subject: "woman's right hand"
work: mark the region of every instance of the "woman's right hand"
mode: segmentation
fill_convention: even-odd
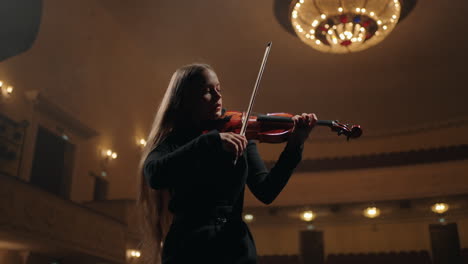
[[[247,141],[246,137],[232,132],[221,132],[223,133],[219,133],[222,143],[223,149],[234,154],[236,159],[238,159],[243,153],[247,145]]]

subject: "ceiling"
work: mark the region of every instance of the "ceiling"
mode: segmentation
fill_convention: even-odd
[[[160,78],[137,89],[138,93],[150,95],[165,88],[170,73],[180,65],[194,61],[205,61],[212,64],[218,72],[224,89],[225,104],[229,109],[240,110],[245,108],[256,77],[266,43],[272,40],[273,46],[261,85],[255,111],[262,112],[274,112],[283,111],[292,113],[315,112],[321,119],[337,119],[360,124],[371,134],[375,131],[408,127],[468,115],[468,108],[463,107],[468,91],[462,87],[467,79],[468,68],[464,66],[468,53],[463,47],[468,39],[464,33],[467,23],[464,18],[468,3],[464,0],[428,2],[420,1],[413,10],[382,43],[365,51],[353,54],[341,55],[326,54],[315,51],[287,32],[276,20],[273,10],[274,1],[140,1],[132,6],[125,1],[99,1],[115,21],[137,44],[147,59],[150,69],[142,70],[142,74],[159,73]]]

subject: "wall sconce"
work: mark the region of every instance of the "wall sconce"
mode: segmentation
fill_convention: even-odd
[[[110,149],[105,149],[101,151],[102,158],[102,167],[104,171],[106,167],[106,165],[109,161],[117,158],[117,153]]]
[[[115,159],[117,158],[117,153],[113,151],[110,149],[103,151],[103,155],[106,160]]]
[[[127,259],[135,259],[140,258],[141,254],[142,253],[138,250],[131,249],[127,249],[126,256],[127,254]]]
[[[11,86],[7,85],[2,81],[0,81],[0,89],[2,98],[8,98],[10,97],[12,93],[14,88]]]
[[[365,209],[364,208],[363,214],[365,217],[370,218],[375,218],[379,216],[380,216],[380,209],[376,207],[369,207]]]
[[[304,221],[309,222],[315,219],[316,215],[313,211],[309,210],[302,212],[300,218]]]
[[[105,177],[107,174],[108,168],[107,168],[109,161],[117,158],[117,153],[110,149],[103,149],[101,152],[101,154],[102,158],[100,162],[101,170],[101,176]]]
[[[245,222],[249,223],[253,221],[254,220],[254,216],[251,214],[245,214],[244,217]]]
[[[435,213],[439,214],[443,214],[448,211],[449,207],[449,205],[445,203],[436,203],[431,206],[431,210]]]
[[[138,141],[138,145],[142,148],[146,146],[147,143],[145,139],[144,138],[140,138]]]

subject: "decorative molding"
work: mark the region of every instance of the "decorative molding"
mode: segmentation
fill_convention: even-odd
[[[25,92],[26,97],[29,101],[33,103],[35,108],[40,112],[64,125],[78,135],[86,139],[87,139],[100,135],[96,131],[89,127],[61,108],[56,104],[44,97],[42,93],[37,90],[30,90]]]
[[[311,172],[328,171],[375,168],[414,165],[440,162],[461,160],[468,159],[468,145],[456,145],[437,148],[417,150],[401,152],[383,153],[373,154],[367,155],[320,159],[305,159],[299,164],[295,171],[298,172]],[[271,168],[275,162],[269,160],[266,164],[268,168]]]

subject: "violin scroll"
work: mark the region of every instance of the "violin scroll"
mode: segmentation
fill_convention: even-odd
[[[336,121],[331,121],[331,124],[325,124],[326,122],[328,121],[322,121],[323,124],[318,124],[321,125],[325,125],[330,127],[332,131],[337,132],[338,136],[342,135],[346,135],[348,142],[350,138],[359,138],[362,134],[362,130],[360,126],[360,125],[341,124],[338,120],[334,120]]]

